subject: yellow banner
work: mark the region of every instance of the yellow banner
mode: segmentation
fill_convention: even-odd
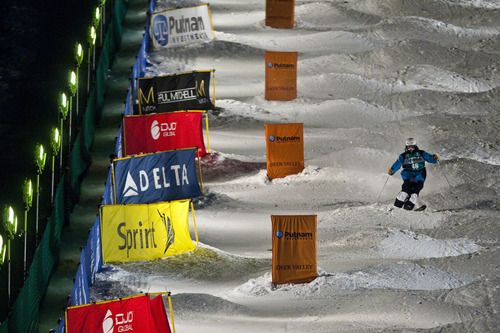
[[[177,201],[147,204],[107,205],[101,206],[101,235],[103,262],[118,262],[142,260],[150,260],[178,254],[195,250],[195,246],[191,239],[189,231],[189,206],[190,200],[181,200]]]

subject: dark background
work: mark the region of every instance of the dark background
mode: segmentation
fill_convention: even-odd
[[[98,0],[86,1],[69,0],[64,1],[16,0],[2,0],[0,7],[0,94],[0,205],[2,215],[5,205],[13,206],[18,217],[20,229],[24,229],[24,206],[22,194],[23,179],[30,178],[36,187],[36,171],[34,153],[37,142],[43,144],[47,155],[47,161],[40,179],[39,229],[42,230],[51,211],[52,156],[50,148],[51,127],[59,125],[57,103],[59,94],[64,91],[68,94],[68,74],[70,70],[76,70],[76,63],[74,59],[74,49],[77,42],[87,48],[87,31],[91,24],[91,18]],[[11,306],[23,284],[24,246],[24,236],[17,236],[11,243]],[[9,308],[7,288],[8,266],[6,261],[0,268],[0,323],[6,318]],[[32,207],[28,214],[28,263],[32,259],[35,248],[34,236],[36,211],[36,195]],[[86,86],[83,90],[80,82],[80,110],[84,107],[86,98]],[[80,70],[81,78],[86,76],[85,59]],[[55,178],[57,183],[59,174],[57,157]]]

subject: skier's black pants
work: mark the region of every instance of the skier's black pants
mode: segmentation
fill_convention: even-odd
[[[424,185],[424,182],[420,181],[416,182],[411,182],[411,181],[407,179],[408,180],[404,180],[402,187],[402,191],[408,194],[408,198],[413,194],[417,194],[417,196],[422,189]],[[396,198],[394,205],[399,208],[403,207],[405,203],[405,201],[401,201],[397,199]],[[413,208],[413,204],[412,203],[411,208]]]

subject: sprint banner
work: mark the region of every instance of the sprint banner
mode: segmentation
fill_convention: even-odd
[[[162,297],[163,296],[159,295],[152,299],[147,295],[141,295],[118,300],[106,301],[70,307],[67,308],[65,319],[67,333],[101,332],[105,333],[122,332],[155,333],[169,333],[171,332]]]
[[[210,97],[210,82],[212,70],[206,71],[198,71],[153,77],[138,78],[138,92],[139,114],[161,113],[184,110],[202,110],[213,109],[214,105]]]
[[[272,227],[272,284],[297,283],[305,283],[314,280],[317,276],[317,253],[316,249],[317,215],[271,215]]]
[[[116,204],[149,203],[177,200],[196,197],[202,195],[196,172],[196,159],[195,161],[196,148],[192,148],[130,157],[114,160],[112,164],[114,196]]]
[[[294,28],[294,18],[295,0],[266,0],[266,12],[265,25],[274,28]]]
[[[128,156],[133,155],[193,147],[198,147],[198,156],[204,156],[206,153],[204,142],[202,127],[202,116],[204,111],[182,111],[176,112],[159,114],[128,116],[123,117],[123,130],[124,154]]]
[[[275,101],[289,101],[297,98],[297,62],[298,52],[275,52],[265,51],[265,61],[266,65],[265,74],[265,99]]]
[[[151,204],[111,205],[102,205],[100,212],[103,262],[122,262],[144,260],[152,260],[196,250],[190,236],[189,229],[189,208],[190,200],[175,201]]]
[[[280,178],[302,172],[304,168],[304,148],[303,127],[303,123],[294,123],[290,124],[265,124],[266,151],[267,159],[267,174],[269,179]]]
[[[207,42],[215,39],[209,6],[207,3],[203,5],[174,9],[153,13],[150,18],[150,32],[153,48],[155,51],[163,49],[203,42]]]

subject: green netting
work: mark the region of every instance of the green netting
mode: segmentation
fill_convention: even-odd
[[[49,283],[50,277],[59,258],[62,228],[69,222],[70,213],[80,196],[80,185],[91,162],[91,155],[90,151],[93,143],[97,123],[101,116],[104,103],[104,98],[108,71],[114,54],[120,46],[122,34],[122,25],[127,9],[129,0],[116,0],[114,5],[112,18],[100,54],[96,74],[96,81],[88,100],[80,130],[75,140],[68,162],[68,171],[63,174],[59,180],[54,200],[54,207],[39,245],[37,248],[29,270],[29,274],[19,294],[7,319],[0,327],[0,333],[15,332],[38,332],[38,316],[39,308]]]

